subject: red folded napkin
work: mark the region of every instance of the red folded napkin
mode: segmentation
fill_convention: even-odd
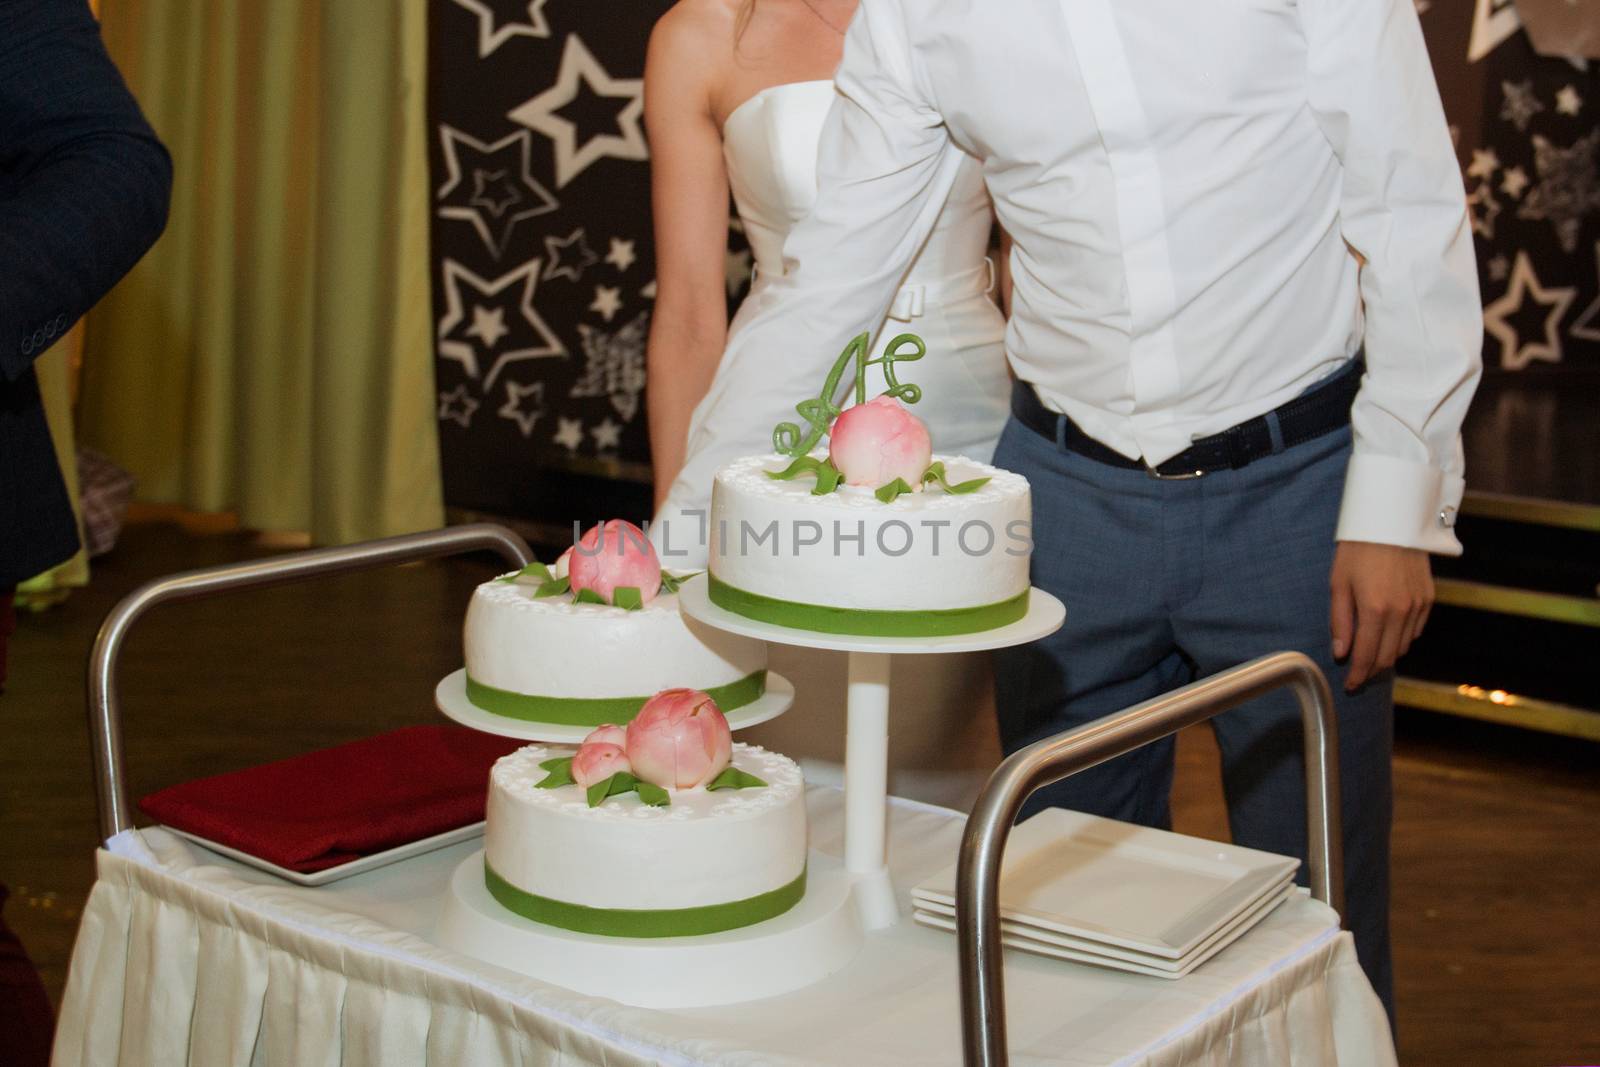
[[[370,854],[483,820],[488,776],[493,761],[527,743],[448,724],[410,727],[261,766],[183,783],[153,793],[140,800],[141,811],[162,823],[302,873],[326,869]]]

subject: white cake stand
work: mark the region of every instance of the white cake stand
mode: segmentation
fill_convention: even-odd
[[[464,726],[483,732],[528,740],[578,745],[594,728],[590,726],[577,726],[521,720],[489,712],[472,703],[466,695],[466,673],[464,667],[448,675],[438,683],[435,692],[435,704],[447,717]],[[755,701],[726,713],[730,729],[737,730],[768,721],[786,712],[793,704],[795,691],[791,681],[769,670],[764,694]]]
[[[680,587],[679,602],[683,614],[718,629],[775,643],[848,652],[846,761],[845,766],[846,846],[845,867],[853,883],[856,904],[865,929],[879,929],[895,924],[898,914],[886,859],[890,655],[897,654],[943,654],[988,650],[1031,642],[1055,632],[1065,620],[1065,608],[1058,598],[1036,587],[1030,591],[1028,611],[1023,618],[1006,626],[970,634],[935,637],[871,637],[820,633],[758,621],[726,610],[710,602],[707,581],[699,576]]]

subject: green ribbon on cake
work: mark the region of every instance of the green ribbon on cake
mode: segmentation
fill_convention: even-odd
[[[468,676],[466,680],[467,697],[472,704],[493,714],[525,721],[576,726],[624,725],[634,717],[651,695],[604,698],[573,698],[532,695],[503,690],[480,683]],[[704,690],[725,714],[753,702],[765,694],[767,670],[762,669],[728,684]]]
[[[1018,621],[1026,615],[1029,603],[1029,589],[1000,602],[961,608],[929,610],[880,610],[837,607],[775,598],[742,590],[725,582],[708,572],[708,595],[713,604],[748,618],[807,631],[859,636],[904,637],[930,637],[960,635],[993,629]]]
[[[532,894],[506,881],[485,862],[485,883],[490,895],[505,908],[532,921],[582,933],[621,937],[651,938],[697,936],[744,927],[781,915],[803,899],[806,881],[805,869],[792,883],[762,894],[724,903],[677,909],[621,909],[589,907]]]

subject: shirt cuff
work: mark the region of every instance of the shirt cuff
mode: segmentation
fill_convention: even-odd
[[[1459,556],[1463,550],[1453,530],[1465,484],[1462,479],[1433,466],[1383,455],[1355,453],[1349,461],[1336,537],[1339,541],[1360,541],[1417,548],[1440,555]]]

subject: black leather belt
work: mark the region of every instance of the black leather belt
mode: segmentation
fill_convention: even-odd
[[[1024,426],[1054,443],[1110,466],[1146,471],[1157,478],[1192,478],[1217,470],[1237,469],[1274,452],[1319,437],[1349,423],[1351,406],[1360,383],[1364,362],[1358,354],[1349,364],[1323,383],[1267,413],[1193,442],[1189,448],[1152,469],[1139,459],[1131,459],[1084,433],[1069,417],[1046,409],[1030,384],[1019,381],[1013,384],[1012,415]],[[1274,421],[1278,430],[1274,441]]]

